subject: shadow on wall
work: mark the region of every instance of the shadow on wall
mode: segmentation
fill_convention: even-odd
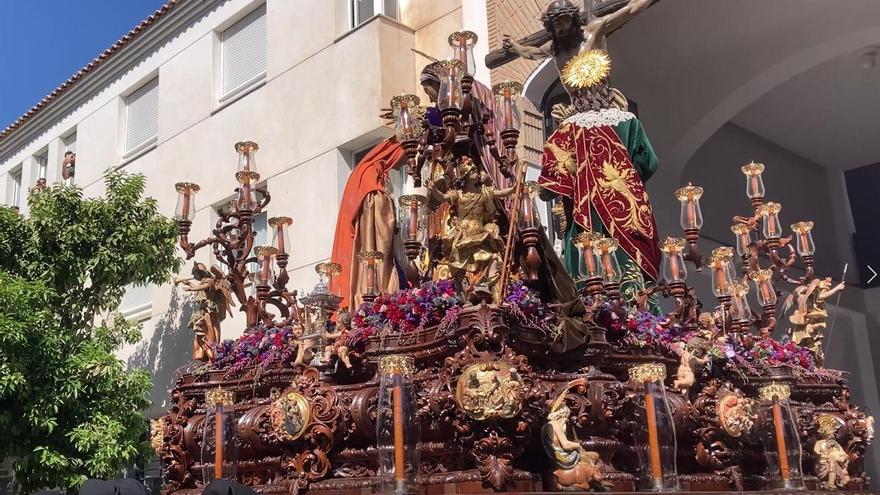
[[[148,418],[155,418],[164,413],[167,406],[168,393],[175,383],[178,371],[192,364],[192,334],[188,326],[194,310],[190,297],[184,295],[175,286],[166,313],[157,320],[151,338],[140,343],[127,361],[128,368],[145,369],[151,373],[153,384],[150,394],[152,405],[145,413]]]

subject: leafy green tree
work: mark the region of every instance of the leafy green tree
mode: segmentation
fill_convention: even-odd
[[[106,197],[85,199],[78,188],[57,186],[29,195],[30,214],[23,218],[8,208],[0,208],[0,458],[15,458],[16,477],[25,493],[44,487],[77,488],[87,477],[116,477],[121,467],[137,455],[146,426],[141,412],[150,405],[147,399],[151,383],[147,371],[129,369],[113,354],[122,344],[138,342],[141,328],[118,317],[104,318],[118,306],[127,284],[163,283],[180,267],[175,252],[176,227],[173,221],[159,214],[155,200],[143,197],[145,177],[109,171],[105,177]]]

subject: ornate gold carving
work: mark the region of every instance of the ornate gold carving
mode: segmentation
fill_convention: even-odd
[[[301,394],[296,392],[290,392],[283,395],[271,403],[269,410],[274,434],[282,441],[292,441],[297,439],[303,434],[310,419],[310,406],[307,398]]]
[[[228,406],[232,406],[234,402],[233,397],[233,392],[219,387],[208,391],[205,394],[206,405],[215,406],[219,405]]]
[[[565,66],[562,71],[562,79],[567,86],[582,89],[590,87],[606,79],[610,72],[611,68],[611,61],[609,56],[604,50],[596,49],[592,49],[577,55],[570,60]]]
[[[752,162],[741,167],[743,173],[748,176],[754,176],[763,173],[765,166],[761,163]]]
[[[757,213],[762,216],[765,216],[773,214],[778,214],[781,210],[781,204],[773,202],[767,202],[762,205],[757,209]]]
[[[269,227],[274,228],[280,225],[292,225],[293,221],[292,218],[284,216],[280,216],[274,217],[268,219],[267,224],[268,222]]]
[[[703,188],[698,186],[694,186],[689,183],[688,186],[683,187],[675,191],[675,196],[679,201],[690,200],[695,200],[700,199],[704,192]]]
[[[645,383],[646,382],[661,382],[665,380],[666,376],[666,369],[664,365],[660,363],[646,363],[631,367],[629,370],[630,381]]]
[[[193,192],[197,192],[200,190],[200,186],[194,183],[188,182],[179,182],[175,184],[175,188],[177,192],[188,191]]]
[[[840,427],[840,421],[836,416],[828,414],[820,414],[817,419],[819,434],[823,436],[829,436],[834,434]]]
[[[234,146],[236,153],[248,153],[258,151],[259,147],[257,143],[252,141],[239,141]]]
[[[756,417],[756,405],[754,400],[745,397],[738,393],[727,391],[721,393],[717,403],[717,419],[723,430],[729,435],[733,437],[739,437],[750,432],[754,424]]]
[[[396,374],[411,375],[415,373],[415,364],[412,356],[402,355],[388,355],[380,358],[378,364],[380,374],[385,375]]]
[[[505,80],[492,86],[493,94],[500,96],[504,94],[505,90],[509,90],[511,94],[511,97],[521,94],[523,90],[522,84],[516,81]]]
[[[509,418],[516,416],[521,409],[525,390],[524,383],[517,370],[506,363],[498,361],[477,363],[465,368],[457,382],[455,397],[457,405],[469,416],[478,420]]]
[[[811,231],[815,223],[811,221],[801,221],[791,225],[791,230],[796,233],[801,234],[805,234]]]
[[[150,445],[154,451],[158,453],[162,450],[164,444],[163,440],[164,436],[165,421],[163,417],[155,420],[150,420],[151,430]]]
[[[759,397],[764,401],[771,401],[775,398],[779,400],[787,400],[790,396],[790,385],[783,383],[772,383],[759,388]]]

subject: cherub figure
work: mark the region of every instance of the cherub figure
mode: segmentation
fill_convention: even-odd
[[[825,330],[828,317],[826,306],[827,299],[845,288],[844,281],[831,288],[831,277],[822,279],[815,279],[810,284],[797,287],[794,292],[797,302],[797,308],[789,318],[793,326],[789,330],[792,339],[795,343],[812,351],[819,366],[824,364],[823,342],[824,338],[823,331]]]
[[[195,300],[198,306],[189,324],[195,335],[192,355],[194,360],[205,361],[213,360],[214,352],[214,346],[220,342],[221,331],[220,326],[227,313],[231,316],[232,295],[230,289],[229,284],[224,275],[216,266],[212,266],[209,271],[204,263],[195,263],[192,270],[192,276],[187,278],[175,277],[175,284],[184,283],[184,291],[194,293]]]
[[[849,457],[846,452],[834,437],[839,426],[838,420],[834,416],[822,414],[819,418],[819,427],[818,431],[821,437],[815,444],[813,449],[817,456],[817,475],[821,481],[822,487],[831,490],[835,490],[839,488],[845,488],[850,479],[848,472]]]
[[[346,368],[351,369],[352,365],[349,355],[350,349],[348,346],[348,340],[350,331],[351,315],[348,311],[342,311],[337,315],[336,331],[325,333],[323,337],[329,345],[325,344],[323,362],[330,362],[334,354],[344,364]]]
[[[688,345],[683,342],[678,342],[673,345],[676,352],[680,358],[680,362],[673,385],[677,389],[686,394],[691,386],[695,383],[695,377],[694,368],[707,363],[710,360],[706,357],[697,357],[688,350]]]

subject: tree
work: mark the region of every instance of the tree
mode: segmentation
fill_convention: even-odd
[[[26,218],[7,208],[0,208],[0,458],[14,457],[16,477],[25,493],[43,487],[77,488],[87,477],[113,477],[137,455],[147,425],[141,413],[149,404],[150,375],[144,370],[129,370],[113,353],[124,343],[134,343],[140,339],[140,327],[108,313],[118,307],[127,285],[164,283],[181,264],[175,253],[176,228],[173,221],[159,214],[155,200],[143,197],[145,177],[109,171],[105,176],[106,198],[84,198],[77,187],[56,186],[31,193],[29,200],[30,213]]]

